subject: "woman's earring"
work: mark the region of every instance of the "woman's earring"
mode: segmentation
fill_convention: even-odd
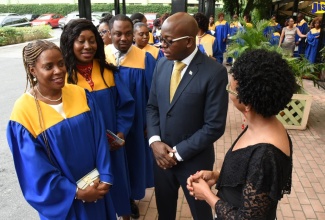
[[[33,79],[34,82],[37,82],[37,78],[35,76]]]

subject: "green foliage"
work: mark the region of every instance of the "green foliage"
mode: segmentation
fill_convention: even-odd
[[[291,58],[285,57],[288,63],[291,67],[294,73],[296,80],[297,84],[303,88],[303,79],[306,78],[313,80],[314,84],[314,86],[317,79],[318,79],[317,75],[319,71],[319,67],[318,64],[313,64],[309,62],[309,60],[302,56],[301,58]]]
[[[275,51],[281,54],[291,67],[295,76],[298,85],[303,87],[303,79],[306,78],[313,80],[315,86],[315,82],[318,78],[317,75],[320,69],[325,66],[322,64],[311,64],[305,57],[297,58],[286,57],[282,49],[277,46],[273,46],[269,43],[269,39],[263,35],[263,31],[269,24],[269,20],[262,20],[256,23],[255,27],[251,28],[247,28],[244,30],[238,31],[236,35],[232,38],[232,42],[228,48],[227,56],[236,58],[240,57],[243,52],[247,50],[260,49],[265,49],[271,51]]]
[[[49,38],[51,37],[50,33],[51,29],[49,26],[45,25],[44,26],[30,27],[21,27],[17,28],[13,27],[6,27],[0,28],[0,46],[21,43],[38,39],[44,39]]]
[[[22,14],[31,14],[29,13],[35,14],[54,13],[58,13],[64,15],[66,15],[74,11],[78,11],[78,5],[76,4],[18,4],[14,4],[10,5],[0,5],[0,13],[9,13],[7,12]],[[171,11],[171,5],[152,4],[148,5],[135,4],[133,5],[126,5],[126,14],[132,14],[137,12],[146,13],[159,13],[157,14],[170,13]],[[114,4],[91,4],[91,12],[99,11],[106,12],[112,12],[114,9]],[[190,7],[190,5],[187,9],[188,13],[193,13],[193,14],[198,12],[198,7]],[[222,10],[217,8],[215,11],[216,14]],[[121,10],[122,12],[122,4],[120,4]]]
[[[272,46],[269,42],[268,38],[264,36],[263,32],[265,28],[269,25],[269,21],[267,20],[262,20],[257,22],[255,26],[252,28],[248,28],[241,30],[238,31],[236,35],[232,37],[232,42],[228,48],[227,51],[227,55],[231,57],[238,58],[243,52],[247,50],[258,49],[263,49],[279,51],[280,50],[276,46]],[[241,22],[244,26],[245,26],[245,22]]]

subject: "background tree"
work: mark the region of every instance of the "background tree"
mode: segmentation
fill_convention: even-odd
[[[272,4],[272,0],[223,0],[224,4],[224,11],[229,12],[231,16],[236,13],[240,16],[244,16],[246,14],[250,14],[254,11],[258,11],[254,14],[259,15],[259,19],[263,19],[261,18],[267,19],[269,18],[271,14]]]

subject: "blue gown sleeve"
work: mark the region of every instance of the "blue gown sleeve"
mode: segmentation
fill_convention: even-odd
[[[87,90],[86,91],[85,89],[88,102],[88,105],[93,118],[93,130],[95,138],[95,144],[97,149],[96,162],[96,167],[100,175],[100,179],[101,181],[113,184],[113,176],[111,170],[111,166],[109,149],[109,145],[106,136],[106,132],[104,122],[100,109],[91,93]]]
[[[118,94],[116,102],[117,104],[117,132],[122,132],[124,135],[126,137],[132,125],[135,113],[135,102],[132,96],[129,91],[129,90],[123,82],[119,74],[115,72],[114,76],[115,84],[118,92],[116,93]]]
[[[215,38],[215,39],[212,46],[213,53],[213,57],[217,59],[218,51],[218,47],[217,38]]]
[[[145,65],[145,70],[146,88],[146,103],[149,97],[149,94],[151,86],[152,79],[153,77],[153,73],[156,65],[156,61],[155,59],[150,53],[146,52]]]
[[[10,120],[7,129],[7,138],[9,146],[12,152],[17,175],[22,192],[27,202],[43,216],[49,219],[66,219],[75,197],[76,189],[76,183],[68,180],[66,177],[62,176],[60,170],[50,162],[44,143],[41,138],[34,138],[29,131],[20,124]]]

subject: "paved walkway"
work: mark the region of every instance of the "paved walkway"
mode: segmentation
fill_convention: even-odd
[[[304,80],[305,89],[313,96],[313,101],[307,129],[303,131],[293,130],[288,131],[292,139],[294,148],[293,161],[294,168],[292,178],[292,190],[290,195],[285,195],[279,204],[277,212],[278,219],[293,220],[314,219],[325,220],[325,90],[321,88],[313,87],[313,82]],[[242,117],[239,111],[235,108],[230,100],[227,119],[227,123],[225,133],[215,144],[216,160],[215,165],[215,169],[220,169],[226,152],[242,130]],[[157,212],[154,191],[153,189],[147,189],[145,198],[138,202],[140,213],[140,219],[147,220],[153,220],[157,219]],[[188,220],[192,219],[190,211],[182,190],[180,190],[177,212],[177,220]]]

